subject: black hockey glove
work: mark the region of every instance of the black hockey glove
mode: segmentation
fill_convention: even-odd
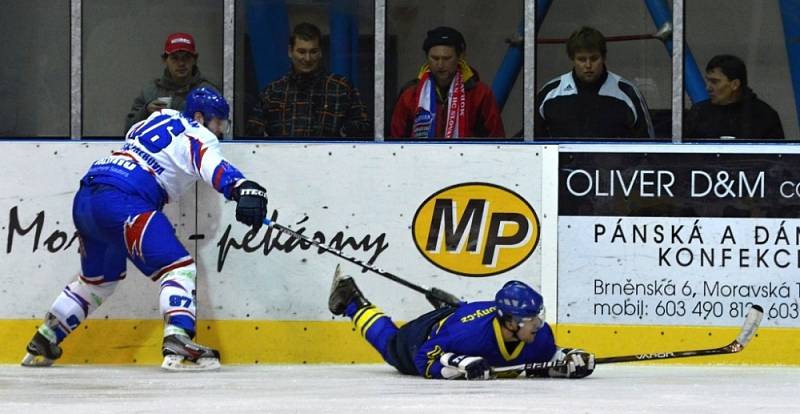
[[[440,362],[446,367],[457,369],[459,373],[463,374],[463,377],[468,380],[481,380],[493,378],[490,367],[484,358],[478,356],[456,355],[452,353],[445,353],[440,358]]]
[[[236,214],[236,220],[248,226],[252,226],[255,231],[259,230],[267,213],[267,203],[266,190],[254,181],[244,181],[235,188],[233,198],[237,201]]]
[[[547,374],[551,377],[572,378],[582,378],[591,375],[595,366],[595,359],[593,354],[580,349],[562,348],[557,351],[552,360],[563,362],[561,366],[549,369]],[[526,376],[540,376],[541,372],[529,372],[526,370]]]

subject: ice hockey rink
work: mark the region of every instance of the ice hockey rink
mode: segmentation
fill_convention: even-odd
[[[483,413],[513,412],[582,413],[800,413],[800,368],[721,366],[696,366],[616,364],[599,366],[592,376],[581,380],[519,378],[488,381],[435,381],[401,375],[384,365],[229,365],[216,372],[173,373],[161,371],[158,367],[85,365],[63,366],[39,369],[0,365],[0,412],[5,413],[281,413]]]

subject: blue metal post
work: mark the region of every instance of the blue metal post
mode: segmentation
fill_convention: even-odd
[[[705,86],[703,75],[698,68],[697,64],[689,47],[685,43],[684,48],[684,76],[687,92],[693,103],[700,102],[709,99]],[[666,23],[672,24],[672,15],[666,0],[644,0],[655,24],[656,28],[660,28]],[[670,56],[672,56],[672,40],[670,39],[664,42]],[[674,84],[673,87],[678,87]]]
[[[351,79],[351,37],[349,13],[349,0],[333,0],[330,5],[330,49],[329,53],[330,71]]]
[[[511,44],[508,49],[501,64],[496,73],[491,86],[499,107],[502,110],[524,63],[524,48],[519,45]],[[524,33],[524,21],[522,21],[518,27],[517,34]]]
[[[351,84],[358,88],[359,84],[359,52],[359,30],[358,17],[355,7],[349,15],[350,27],[350,32],[349,30],[351,44],[350,47],[350,75],[348,79],[350,80]]]
[[[515,45],[511,44],[494,77],[491,87],[501,111],[504,106],[522,68],[524,63],[524,48],[522,44]],[[536,26],[538,30],[552,3],[552,0],[543,0],[536,3],[536,11],[537,21]],[[518,26],[517,32],[519,39],[524,38],[524,18]]]
[[[285,0],[247,0],[246,9],[250,46],[253,57],[259,91],[263,90],[268,83],[281,77],[290,69],[290,63],[288,56],[289,26],[287,9]]]
[[[781,0],[780,5],[787,52],[789,68],[793,84],[795,102],[798,121],[800,121],[800,2],[793,0]]]
[[[550,7],[552,4],[552,0],[541,0],[536,2],[536,24],[537,30],[541,25],[548,12]]]

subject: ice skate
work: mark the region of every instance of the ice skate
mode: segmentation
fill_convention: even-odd
[[[218,351],[195,343],[187,336],[183,335],[169,335],[164,338],[162,348],[162,354],[164,357],[161,367],[166,370],[173,371],[200,371],[215,370],[220,368],[220,355]]]
[[[348,304],[355,300],[359,308],[369,306],[370,302],[365,298],[355,283],[352,277],[348,276],[342,277],[339,264],[337,265],[332,284],[329,299],[329,310],[336,315],[343,315]]]
[[[62,355],[62,351],[60,347],[46,338],[43,334],[37,331],[27,346],[27,353],[21,362],[21,366],[34,367],[39,367],[50,366]]]

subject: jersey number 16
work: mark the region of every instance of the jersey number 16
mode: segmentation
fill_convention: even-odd
[[[171,144],[173,138],[185,131],[185,127],[180,120],[165,114],[154,117],[151,121],[142,126],[135,137],[146,149],[152,153],[157,153]]]

